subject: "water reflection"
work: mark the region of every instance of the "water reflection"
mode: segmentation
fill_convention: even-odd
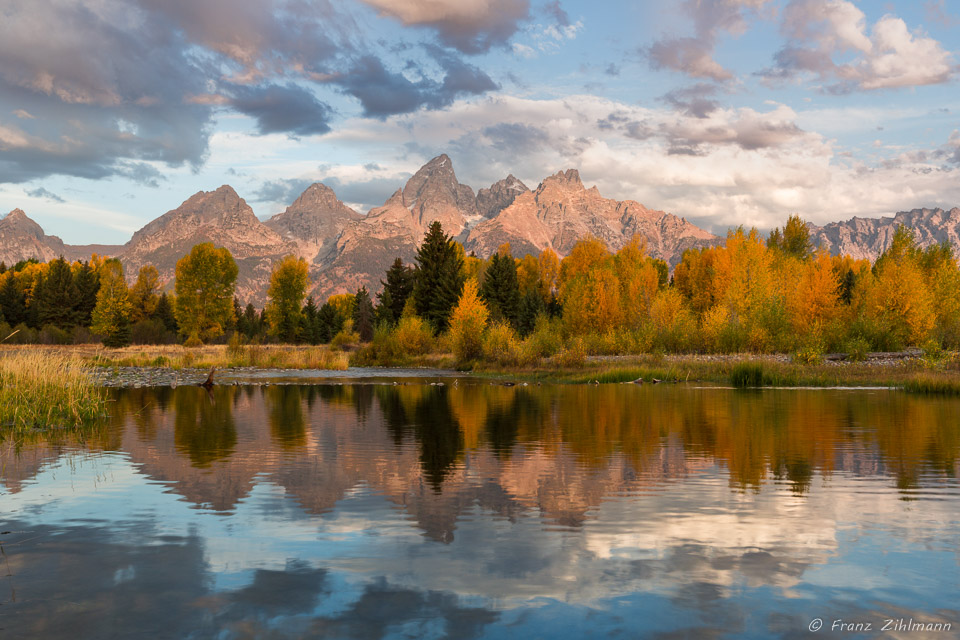
[[[895,608],[929,618],[955,609],[948,597],[960,580],[957,558],[959,401],[883,391],[769,391],[739,394],[728,390],[624,385],[516,387],[462,381],[441,385],[401,379],[397,384],[299,385],[117,390],[111,420],[92,436],[0,443],[0,479],[12,537],[2,537],[20,597],[7,628],[27,637],[54,637],[53,621],[99,636],[104,615],[120,628],[136,624],[148,630],[176,611],[183,619],[169,637],[382,637],[392,635],[471,637],[509,635],[560,637],[647,629],[676,635],[799,635],[810,612],[881,615]],[[48,599],[85,604],[52,617],[38,614]]]

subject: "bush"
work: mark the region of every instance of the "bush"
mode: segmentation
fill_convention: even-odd
[[[38,336],[39,343],[45,345],[63,345],[70,344],[70,334],[65,330],[53,325],[48,324],[41,329]]]
[[[812,342],[812,343],[802,346],[793,354],[793,362],[806,365],[811,365],[820,364],[823,360],[823,347],[818,343]]]
[[[24,323],[20,323],[14,327],[2,337],[0,339],[6,338],[4,344],[15,344],[19,345],[28,344],[38,344],[38,331],[29,327]]]
[[[167,330],[163,322],[158,319],[144,319],[131,326],[131,343],[138,345],[149,345],[172,344],[176,343],[176,336]]]
[[[551,357],[558,353],[563,347],[563,334],[562,321],[558,318],[550,318],[545,315],[540,315],[537,319],[533,330],[524,342],[524,351],[532,358],[542,358]]]
[[[520,346],[517,334],[508,323],[501,321],[495,323],[487,329],[483,339],[483,356],[486,361],[496,363],[502,366],[513,366],[519,363],[520,357]]]
[[[94,344],[99,342],[99,338],[92,333],[88,327],[77,326],[73,328],[71,335],[71,344],[77,345],[88,344]]]
[[[432,329],[426,321],[414,315],[404,315],[400,320],[393,333],[402,354],[410,356],[425,355],[433,350],[435,341]]]
[[[860,362],[865,361],[870,350],[870,343],[860,335],[849,340],[844,347],[844,350],[847,354],[847,359],[854,362]]]
[[[360,340],[359,334],[353,330],[353,323],[352,319],[347,319],[344,323],[343,328],[335,335],[331,341],[331,348],[345,350],[355,345],[359,344]]]
[[[569,368],[582,368],[586,361],[587,352],[583,341],[579,336],[571,340],[570,344],[559,352],[555,357],[556,364],[562,367]]]

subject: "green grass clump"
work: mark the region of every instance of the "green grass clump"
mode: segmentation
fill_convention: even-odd
[[[37,429],[78,427],[93,423],[106,415],[106,392],[94,384],[87,366],[77,359],[71,358],[58,353],[42,352],[13,352],[0,357],[0,433],[12,429],[15,434]]]
[[[736,364],[731,370],[730,375],[730,379],[733,386],[737,388],[751,388],[764,386],[764,369],[761,364],[753,362],[742,362]]]

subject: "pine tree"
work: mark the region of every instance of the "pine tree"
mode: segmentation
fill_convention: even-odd
[[[0,311],[3,315],[5,320],[11,327],[26,322],[28,317],[28,311],[26,305],[26,297],[25,293],[21,287],[15,272],[11,271],[6,274],[0,287]]]
[[[517,325],[517,329],[520,335],[525,337],[533,331],[538,317],[547,312],[547,306],[544,302],[542,297],[536,289],[529,289],[523,297],[520,304]]]
[[[379,307],[383,307],[382,318],[392,323],[399,321],[408,297],[412,294],[414,286],[414,269],[403,264],[402,260],[398,257],[387,272],[385,281],[380,281],[384,288],[378,296]]]
[[[433,221],[417,254],[413,294],[418,315],[430,322],[436,331],[442,331],[447,328],[452,310],[460,298],[465,280],[463,269],[464,263],[461,250],[443,231],[439,221]]]
[[[491,257],[489,265],[485,271],[481,294],[490,312],[492,321],[505,320],[517,329],[518,325],[520,298],[520,291],[515,262],[509,254],[503,255],[498,252]]]
[[[353,314],[353,326],[355,331],[359,334],[361,341],[368,342],[372,340],[373,336],[374,310],[372,302],[366,288],[362,286],[355,295],[356,303]]]
[[[92,312],[96,305],[96,297],[100,287],[100,280],[96,271],[88,262],[84,262],[76,271],[74,278],[78,294],[78,299],[75,309],[77,316],[77,323],[81,326],[89,327],[91,323]]]
[[[318,321],[318,309],[312,296],[308,297],[303,309],[303,339],[310,344],[314,345],[319,344],[320,340]]]
[[[178,328],[174,312],[173,305],[168,295],[165,292],[160,295],[156,308],[152,317],[161,321],[167,331],[177,333]]]
[[[79,292],[74,281],[73,273],[70,265],[61,257],[49,263],[41,294],[36,300],[38,317],[38,321],[41,326],[53,325],[59,328],[66,328],[75,325],[77,321],[77,315],[75,308],[79,300]]]
[[[318,336],[321,343],[329,343],[336,334],[340,332],[343,327],[344,320],[334,305],[327,301],[318,311]]]

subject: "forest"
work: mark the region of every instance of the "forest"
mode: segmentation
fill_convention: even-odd
[[[506,366],[528,364],[552,355],[571,364],[591,354],[690,353],[791,353],[800,361],[815,361],[828,351],[856,355],[914,347],[951,350],[960,345],[960,268],[949,244],[918,248],[909,228],[899,227],[890,247],[873,262],[829,254],[812,246],[805,223],[795,215],[765,238],[757,230],[731,229],[723,245],[686,251],[671,275],[667,263],[649,256],[642,236],[613,253],[597,238],[582,238],[562,260],[549,248],[537,256],[514,257],[506,244],[487,260],[470,255],[435,222],[427,232],[411,266],[397,258],[383,276],[379,292],[361,289],[320,301],[307,296],[310,286],[308,264],[291,255],[275,264],[263,309],[241,304],[233,292],[238,268],[228,249],[200,243],[177,262],[175,281],[162,288],[156,267],[145,265],[130,284],[120,261],[95,255],[83,262],[29,260],[10,266],[0,263],[0,336],[8,344],[79,344],[101,342],[109,348],[137,344],[326,344],[353,350],[357,364],[400,364],[429,353],[452,353],[461,365],[483,360]]]

